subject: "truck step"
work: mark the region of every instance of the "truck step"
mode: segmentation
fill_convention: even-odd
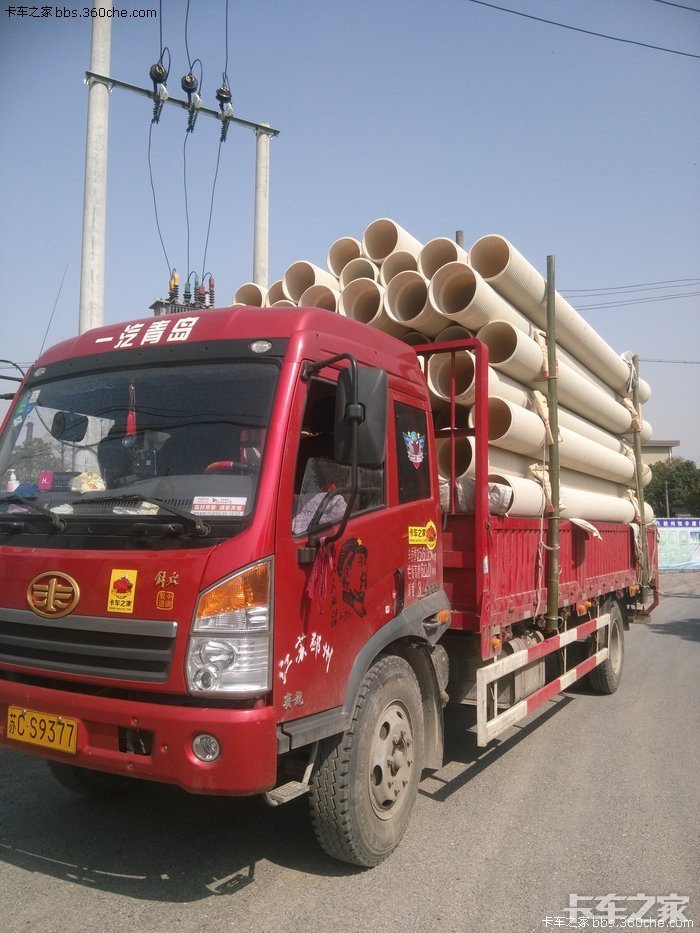
[[[264,795],[267,803],[271,806],[278,806],[286,803],[297,797],[301,796],[309,791],[309,784],[299,781],[290,781],[271,790]]]

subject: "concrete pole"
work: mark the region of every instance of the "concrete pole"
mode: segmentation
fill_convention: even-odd
[[[264,289],[268,287],[269,216],[269,150],[271,134],[262,129],[256,129],[256,165],[255,188],[254,239],[253,270],[253,281]]]
[[[104,311],[104,283],[108,126],[109,88],[104,84],[91,79],[89,84],[85,168],[79,318],[79,332],[83,333],[91,328],[102,326]],[[109,75],[110,62],[111,17],[93,17],[90,69],[93,73]],[[103,0],[93,0],[93,9],[107,9],[113,5]]]

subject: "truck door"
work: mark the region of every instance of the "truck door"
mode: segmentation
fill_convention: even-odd
[[[396,570],[400,565],[402,545],[399,529],[393,527],[387,503],[387,463],[359,468],[359,492],[344,534],[336,541],[310,554],[308,528],[320,524],[311,540],[334,534],[345,511],[350,485],[350,467],[335,461],[333,430],[336,384],[333,376],[298,383],[290,424],[294,425],[284,455],[278,502],[275,585],[275,653],[274,700],[281,720],[298,718],[342,705],[351,667],[362,645],[396,613]]]

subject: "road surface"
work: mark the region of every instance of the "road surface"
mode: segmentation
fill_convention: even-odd
[[[485,750],[476,748],[473,710],[459,707],[449,721],[447,762],[441,771],[423,780],[414,819],[399,849],[380,867],[367,872],[327,860],[316,847],[303,799],[272,811],[257,800],[201,799],[167,788],[144,786],[138,793],[106,803],[81,800],[54,782],[40,759],[0,750],[0,912],[4,933],[19,931],[70,933],[178,931],[314,931],[495,931],[511,933],[565,929],[572,895],[597,918],[626,917],[644,907],[637,895],[647,895],[646,919],[672,916],[674,909],[700,927],[698,782],[700,775],[700,574],[664,575],[661,587],[668,593],[649,626],[634,625],[627,635],[624,680],[617,694],[607,698],[572,689]]]

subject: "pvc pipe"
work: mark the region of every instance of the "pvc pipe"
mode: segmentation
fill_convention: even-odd
[[[507,239],[497,235],[489,235],[479,239],[470,250],[470,262],[492,286],[540,327],[546,327],[546,284],[544,278],[518,251]],[[557,341],[576,358],[612,388],[626,396],[630,373],[630,367],[560,294],[556,293]],[[645,402],[652,393],[648,384],[641,379],[639,384],[640,400]]]
[[[350,282],[356,279],[363,278],[371,279],[375,281],[379,280],[379,270],[375,263],[365,257],[359,257],[349,261],[344,267],[339,278],[339,286],[340,290],[344,289]]]
[[[419,331],[410,330],[403,333],[400,338],[403,342],[413,346],[430,343],[433,340],[425,335],[420,333]]]
[[[307,289],[302,295],[299,301],[299,306],[304,307],[315,307],[325,309],[332,312],[336,312],[340,293],[336,290],[323,285],[313,285]]]
[[[648,421],[644,420],[642,421],[641,440],[643,444],[648,442],[652,436],[652,425]],[[629,432],[622,435],[626,440],[631,441],[633,440],[633,433]]]
[[[432,278],[438,269],[450,262],[459,261],[465,263],[469,263],[469,254],[454,241],[446,237],[436,237],[425,244],[418,257],[418,271],[427,279]]]
[[[436,343],[470,338],[474,336],[474,333],[461,325],[457,324],[451,324],[446,327],[436,335],[435,340]]]
[[[489,418],[489,443],[502,448],[541,459],[546,441],[545,425],[539,416],[504,399],[488,398]],[[560,430],[559,452],[561,465],[582,472],[608,479],[616,483],[628,483],[634,480],[635,469],[633,460],[604,447],[563,427]]]
[[[513,494],[511,504],[505,514],[514,517],[532,517],[541,515],[546,510],[546,500],[543,488],[536,481],[503,473],[488,473],[488,483],[496,483],[509,487]]]
[[[380,267],[379,276],[380,285],[381,283],[385,288],[391,280],[399,273],[403,271],[417,271],[417,261],[415,256],[410,252],[403,250],[398,250],[389,255]]]
[[[256,159],[255,182],[254,215],[253,280],[266,290],[268,285],[269,227],[269,195],[270,183],[269,152],[271,133],[262,128],[268,124],[264,124],[256,128]]]
[[[353,281],[341,292],[338,307],[339,313],[395,336],[400,336],[407,330],[399,324],[387,314],[384,304],[384,289],[375,281],[371,279],[361,278]]]
[[[436,431],[452,427],[451,422],[451,409],[448,407],[442,409],[433,416],[434,426]],[[464,429],[469,426],[469,417],[471,409],[467,407],[459,405],[455,407],[455,428]]]
[[[362,249],[364,254],[379,265],[392,253],[400,250],[409,252],[417,257],[422,249],[421,243],[393,220],[386,218],[381,218],[374,221],[365,229],[362,241]]]
[[[449,321],[460,324],[468,329],[477,331],[491,320],[505,320],[527,333],[531,326],[529,321],[490,287],[472,267],[462,262],[450,262],[440,268],[431,279],[429,291],[431,304]]]
[[[393,277],[386,288],[385,303],[387,312],[392,319],[406,328],[418,330],[432,337],[444,328],[445,322],[429,299],[428,282],[416,271],[404,271]]]
[[[280,299],[272,304],[271,307],[278,308],[294,308],[299,306],[296,303],[288,299]]]
[[[298,303],[301,296],[311,285],[325,285],[330,288],[338,289],[338,282],[335,276],[310,262],[302,260],[292,263],[285,272],[283,279],[283,286],[286,297],[291,300]]]
[[[346,264],[352,260],[361,256],[361,244],[359,240],[353,237],[346,236],[338,239],[330,246],[327,255],[327,265],[329,272],[338,278]]]
[[[608,521],[630,523],[636,520],[633,502],[628,498],[606,493],[592,492],[562,484],[560,492],[561,507],[564,518],[580,518],[590,521]],[[489,473],[489,482],[496,482],[510,487],[513,492],[513,500],[506,514],[511,516],[532,517],[540,515],[545,507],[545,496],[541,485],[533,480],[513,476],[503,473]],[[652,511],[650,520],[654,520]]]
[[[456,351],[455,356],[455,401],[461,405],[472,405],[475,399],[475,369],[473,355],[468,351]],[[443,353],[431,356],[428,362],[427,373],[428,385],[435,395],[449,402],[451,389],[451,354]],[[508,377],[498,373],[489,366],[488,379],[488,396],[507,398],[516,405],[527,406],[530,401],[530,395],[527,390]]]
[[[257,307],[262,307],[266,304],[267,290],[254,282],[248,282],[240,286],[234,295],[233,304],[238,304]]]
[[[282,280],[280,279],[272,283],[267,291],[266,302],[268,306],[273,306],[277,302],[285,299]]]
[[[478,336],[489,348],[489,360],[493,367],[506,373],[513,378],[546,394],[547,384],[543,377],[543,350],[538,343],[507,321],[493,321],[479,329]],[[607,430],[616,433],[622,433],[630,429],[632,417],[630,412],[612,397],[560,360],[559,364],[558,395],[561,404]]]
[[[532,459],[491,446],[488,449],[488,470],[516,476],[525,476],[528,471]],[[474,438],[455,438],[455,475],[457,479],[468,477],[473,478],[475,474]],[[450,438],[436,439],[436,458],[439,476],[443,480],[450,478]]]

